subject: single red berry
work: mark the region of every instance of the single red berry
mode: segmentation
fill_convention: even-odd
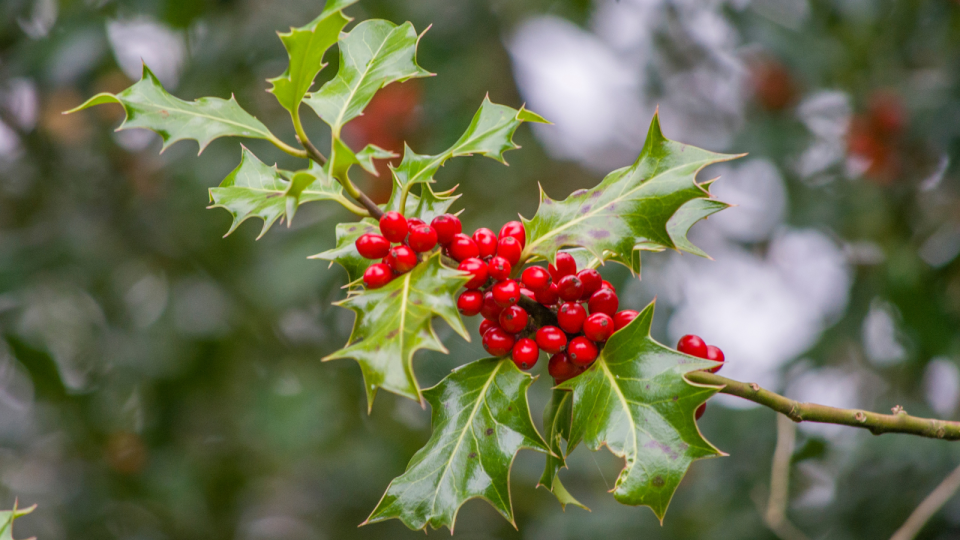
[[[555,283],[551,283],[548,287],[535,293],[537,301],[542,304],[548,306],[556,304],[559,299],[559,295],[557,291],[557,286]]]
[[[379,225],[382,235],[392,242],[401,242],[406,238],[408,231],[407,221],[402,214],[396,211],[388,211],[379,219]]]
[[[703,415],[705,413],[706,407],[706,403],[702,403],[697,409],[695,413],[695,420],[699,420]]]
[[[610,289],[601,288],[590,297],[588,304],[590,313],[605,313],[612,316],[616,313],[619,305],[619,301],[615,292]]]
[[[603,281],[598,271],[594,269],[589,268],[580,271],[577,275],[583,285],[583,294],[581,298],[588,299],[595,292],[599,290],[602,286]]]
[[[539,349],[534,340],[527,338],[522,338],[517,341],[512,350],[512,360],[517,367],[522,370],[527,370],[532,368],[537,363],[539,356]]]
[[[567,337],[561,329],[555,326],[544,326],[537,331],[535,336],[538,346],[543,350],[549,354],[556,354],[563,350],[567,343]]]
[[[567,347],[567,353],[574,364],[581,366],[586,366],[593,362],[597,357],[599,353],[597,346],[592,342],[583,336],[578,336],[571,340]]]
[[[380,259],[384,257],[388,254],[391,244],[384,236],[377,234],[367,233],[360,236],[355,243],[357,250],[361,256],[367,259]]]
[[[557,253],[555,266],[552,264],[548,266],[548,270],[552,277],[554,282],[558,282],[563,277],[569,275],[576,274],[577,270],[576,261],[569,253],[561,251]]]
[[[521,294],[519,285],[516,281],[508,279],[497,283],[491,288],[495,302],[503,308],[514,305],[519,301]]]
[[[370,289],[377,289],[386,285],[393,279],[393,271],[387,264],[381,263],[375,263],[368,267],[363,274],[363,280],[366,287]]]
[[[504,309],[499,316],[500,327],[509,332],[515,334],[520,332],[526,328],[529,318],[527,312],[519,306],[514,305]]]
[[[459,219],[455,216],[448,214],[444,214],[434,218],[430,225],[437,231],[438,241],[441,245],[447,245],[453,240],[454,236],[462,232],[462,225]]]
[[[458,269],[468,273],[473,277],[463,286],[468,289],[478,289],[485,285],[488,279],[488,269],[487,264],[478,258],[469,258],[464,260],[459,264]]]
[[[498,321],[499,316],[503,309],[503,307],[499,306],[494,299],[492,291],[488,291],[483,294],[483,303],[480,314],[486,319],[493,321]]]
[[[542,267],[536,266],[530,266],[523,270],[521,277],[521,281],[532,291],[537,292],[546,288],[552,283],[552,279],[548,271]]]
[[[482,337],[490,328],[498,327],[497,322],[492,320],[487,319],[483,319],[479,326],[479,333]]]
[[[581,304],[574,302],[569,302],[561,305],[558,311],[557,317],[559,326],[566,332],[571,334],[575,334],[580,332],[587,317],[586,311]]]
[[[621,329],[626,326],[636,318],[640,314],[636,311],[632,310],[624,310],[616,313],[613,318],[614,322],[615,331],[619,331]]]
[[[422,219],[415,217],[411,217],[407,219],[408,233],[412,232],[415,227],[427,224]]]
[[[483,295],[478,291],[464,291],[459,297],[457,303],[458,309],[460,313],[466,316],[474,316],[480,313],[481,308],[483,304]]]
[[[479,256],[479,250],[474,240],[462,233],[457,233],[448,246],[451,257],[460,262],[466,259]]]
[[[678,340],[677,350],[682,353],[697,357],[707,359],[708,349],[706,343],[698,336],[694,335],[685,335]]]
[[[405,273],[413,269],[416,265],[418,261],[416,254],[411,248],[405,245],[398,245],[391,248],[385,259],[386,264],[390,266],[396,273],[401,274]]]
[[[583,293],[583,287],[582,283],[576,275],[568,275],[561,278],[558,283],[558,293],[561,299],[568,302],[576,301],[580,299]]]
[[[601,285],[601,289],[605,288],[614,291],[616,290],[614,286],[609,282],[605,280],[603,280]]]
[[[525,296],[531,299],[532,300],[536,300],[536,297],[534,292],[522,286],[521,287],[521,295]]]
[[[594,342],[606,342],[615,331],[614,319],[605,313],[594,313],[589,316],[583,324],[583,332],[585,337]]]
[[[480,228],[475,231],[472,238],[477,245],[479,250],[479,257],[484,258],[491,257],[496,253],[498,240],[496,235],[489,229],[485,228]]]
[[[511,263],[502,257],[496,256],[488,262],[488,268],[490,277],[497,281],[501,281],[507,279],[512,271],[512,267]]]
[[[570,360],[567,354],[562,351],[553,355],[548,362],[548,373],[554,378],[556,383],[558,384],[568,380],[578,374],[578,368]]]
[[[416,252],[426,252],[432,250],[437,244],[437,233],[431,226],[423,224],[410,228],[407,244]]]
[[[504,258],[509,261],[511,265],[515,265],[519,263],[523,248],[519,242],[513,236],[506,236],[499,240],[496,253],[499,256]]]
[[[518,221],[510,221],[504,225],[500,230],[499,237],[501,238],[509,236],[515,238],[520,244],[521,248],[525,246],[526,235],[524,227],[522,223]]]
[[[496,357],[502,357],[509,354],[515,343],[515,339],[513,335],[500,328],[496,327],[490,329],[483,335],[482,344],[485,350],[490,354]]]
[[[724,353],[717,347],[711,345],[707,347],[707,354],[706,359],[716,361],[722,364],[708,370],[709,372],[714,373],[718,372],[723,366],[725,359]]]

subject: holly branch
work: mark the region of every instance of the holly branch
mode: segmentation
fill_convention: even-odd
[[[856,409],[845,409],[812,403],[800,402],[785,397],[761,387],[755,383],[745,383],[707,372],[699,371],[687,373],[686,378],[692,383],[723,387],[718,392],[740,397],[769,408],[786,416],[795,422],[811,422],[841,425],[866,429],[877,435],[888,433],[904,433],[929,438],[952,440],[960,440],[960,422],[949,421],[911,416],[899,405],[892,409],[893,414],[884,414]]]

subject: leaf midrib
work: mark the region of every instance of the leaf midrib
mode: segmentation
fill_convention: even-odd
[[[396,30],[402,26],[394,26],[384,38],[376,51],[366,65],[356,85],[351,90],[348,95],[348,99],[344,100],[344,105],[340,111],[335,122],[333,129],[338,135],[342,127],[342,121],[345,114],[357,92],[362,85],[372,68],[374,61],[378,58],[386,43]]]
[[[254,132],[260,134],[265,138],[270,139],[270,133],[251,126],[224,118],[195,112],[189,110],[176,107],[164,107],[162,103],[152,101],[141,102],[141,104],[152,106],[159,110],[171,110],[188,115],[209,119],[232,125],[249,129]],[[199,100],[189,102],[178,100],[188,104],[192,103],[193,105],[200,106]],[[259,122],[254,116],[250,115],[251,118]],[[223,101],[230,103],[232,99]],[[137,104],[131,100],[130,103]],[[213,99],[223,99],[221,98],[210,98]]]

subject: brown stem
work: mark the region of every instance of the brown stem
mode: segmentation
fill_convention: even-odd
[[[350,195],[362,205],[370,214],[375,219],[379,220],[384,214],[383,210],[366,195],[348,180],[337,178],[337,179]],[[322,165],[327,162],[327,158],[314,146],[310,140],[303,137],[297,136],[311,159]]]
[[[730,379],[704,371],[686,373],[687,380],[694,383],[721,386],[720,392],[746,399],[774,410],[788,417],[795,422],[812,422],[842,425],[867,429],[876,435],[887,433],[905,433],[930,438],[953,440],[960,440],[960,422],[948,421],[910,416],[899,406],[894,408],[894,414],[883,414],[860,410],[838,408],[816,404],[798,402],[762,388],[755,383],[746,383]]]
[[[537,328],[545,326],[558,326],[557,315],[548,308],[522,294],[518,303],[533,319]]]

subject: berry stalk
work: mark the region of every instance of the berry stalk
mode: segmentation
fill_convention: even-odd
[[[686,374],[687,381],[699,384],[722,386],[720,392],[739,397],[769,408],[786,416],[795,422],[812,422],[842,425],[866,429],[877,435],[888,433],[904,433],[929,438],[952,440],[960,440],[960,422],[948,421],[910,416],[900,406],[893,408],[893,414],[883,414],[853,409],[843,409],[811,403],[800,403],[765,389],[754,383],[746,383],[730,379],[704,371],[694,371]]]

